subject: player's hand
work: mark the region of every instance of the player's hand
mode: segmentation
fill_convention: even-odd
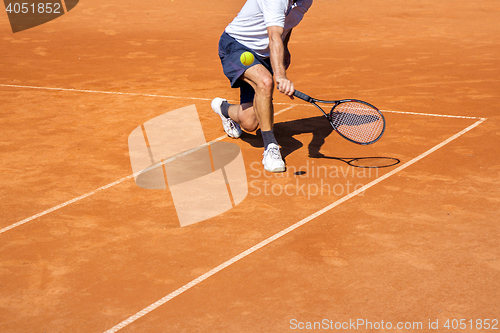
[[[282,93],[288,96],[292,99],[294,98],[293,95],[295,90],[293,82],[288,79],[289,78],[283,77],[277,77],[276,79],[277,85],[277,89]]]

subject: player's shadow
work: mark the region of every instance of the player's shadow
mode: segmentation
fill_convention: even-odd
[[[275,123],[274,128],[276,138],[281,147],[281,154],[284,159],[293,152],[303,147],[303,143],[293,137],[305,133],[312,133],[313,137],[308,146],[308,154],[310,158],[327,159],[334,159],[342,161],[356,167],[369,168],[380,168],[392,166],[400,163],[399,159],[388,157],[356,157],[344,158],[324,155],[320,151],[327,137],[333,132],[333,128],[323,116],[314,116],[316,117],[304,118],[285,122]],[[254,147],[263,148],[263,143],[260,129],[254,134],[244,132],[241,139]]]
[[[333,128],[329,124],[324,116],[314,116],[316,117],[304,118],[290,121],[275,123],[274,128],[275,137],[280,145],[282,157],[284,158],[293,152],[303,147],[303,143],[293,137],[305,133],[312,133],[313,137],[311,141],[308,145],[309,156],[315,158],[325,156],[320,153],[321,146],[325,143],[325,139],[333,132]],[[241,137],[242,140],[257,148],[263,148],[263,143],[260,129],[254,134],[245,132]]]

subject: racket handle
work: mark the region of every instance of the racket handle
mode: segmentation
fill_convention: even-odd
[[[307,102],[312,102],[313,99],[309,96],[297,90],[295,90],[294,95],[294,96],[299,98]]]

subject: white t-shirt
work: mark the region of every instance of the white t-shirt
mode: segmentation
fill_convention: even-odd
[[[297,0],[295,4],[290,0],[247,0],[245,4],[234,20],[226,27],[225,31],[237,41],[247,47],[253,50],[262,57],[266,58],[270,56],[269,45],[269,39],[267,27],[274,26],[279,26],[284,28],[282,39],[284,39],[290,30],[296,26],[302,19],[304,15],[312,4],[313,0]]]

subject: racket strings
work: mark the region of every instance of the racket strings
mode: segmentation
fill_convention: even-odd
[[[384,129],[384,119],[377,109],[366,104],[354,101],[340,103],[330,111],[329,119],[334,129],[347,138],[360,143],[369,143],[379,138]]]

